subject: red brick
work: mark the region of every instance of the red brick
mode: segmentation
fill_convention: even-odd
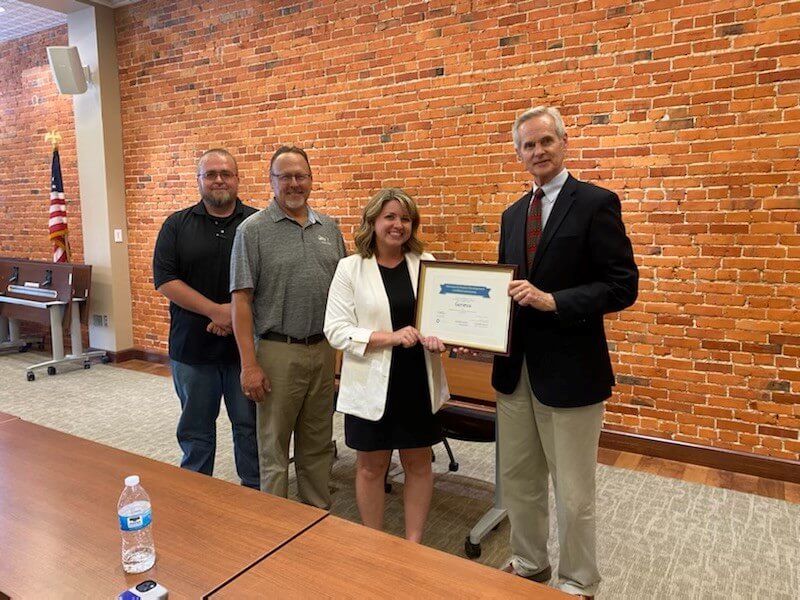
[[[758,434],[764,435],[785,438],[792,440],[797,440],[800,435],[797,429],[787,429],[762,425],[758,425]]]
[[[269,198],[265,160],[279,143],[292,142],[308,147],[315,173],[314,205],[339,219],[349,245],[365,201],[381,185],[403,186],[416,197],[422,208],[422,238],[441,259],[496,261],[499,214],[529,186],[529,178],[513,155],[509,128],[515,114],[532,105],[550,103],[563,106],[570,137],[567,165],[574,174],[618,192],[641,272],[639,301],[632,309],[605,319],[616,372],[638,383],[618,387],[623,413],[607,412],[607,427],[799,460],[800,452],[781,426],[753,435],[711,424],[680,423],[680,415],[739,422],[730,412],[745,411],[766,418],[797,417],[800,346],[800,319],[794,305],[800,283],[800,225],[796,148],[800,145],[798,0],[744,0],[735,6],[713,0],[648,0],[641,2],[484,3],[472,12],[467,5],[400,0],[390,6],[320,0],[293,14],[250,0],[211,4],[198,14],[186,3],[153,0],[116,8],[134,337],[137,348],[164,352],[168,333],[166,302],[152,289],[150,263],[154,239],[166,215],[195,201],[194,163],[199,152],[213,144],[228,146],[238,155],[242,176],[241,195],[262,208]],[[30,207],[46,203],[49,161],[44,128],[56,122],[63,136],[62,156],[73,244],[80,259],[82,240],[71,99],[56,94],[41,47],[67,43],[65,27],[0,44],[0,139],[0,174],[3,178],[1,253],[47,259],[46,214]],[[210,24],[224,22],[224,39],[208,30]]]

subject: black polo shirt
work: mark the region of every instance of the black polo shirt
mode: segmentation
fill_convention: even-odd
[[[170,215],[163,224],[156,242],[153,261],[153,279],[156,288],[170,281],[178,279],[214,302],[227,304],[231,299],[229,288],[231,250],[236,228],[247,217],[257,212],[257,209],[245,205],[237,198],[233,214],[225,219],[209,215],[202,201],[193,206]],[[210,322],[207,317],[182,308],[170,301],[170,313],[169,356],[174,360],[189,364],[217,364],[239,362],[238,353],[233,335],[223,337],[207,333],[206,328]]]

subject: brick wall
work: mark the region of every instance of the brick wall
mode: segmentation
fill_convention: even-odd
[[[150,285],[150,257],[158,225],[168,213],[195,200],[193,165],[198,152],[212,145],[226,145],[240,157],[244,197],[263,207],[269,195],[265,161],[277,144],[293,142],[309,149],[315,174],[314,205],[338,217],[349,240],[365,200],[380,186],[401,185],[423,206],[423,239],[440,258],[495,261],[499,213],[523,191],[528,179],[514,158],[508,126],[519,111],[542,102],[562,106],[571,136],[568,164],[574,174],[618,191],[642,275],[640,298],[633,308],[607,320],[619,382],[605,422],[612,429],[794,459],[800,458],[800,316],[800,209],[798,202],[800,126],[800,2],[767,0],[707,1],[703,0],[471,2],[345,1],[319,0],[315,2],[230,2],[197,6],[190,2],[144,2],[117,10],[136,337],[137,345],[166,350],[167,310]]]
[[[514,158],[509,126],[517,112],[541,102],[562,106],[570,135],[568,166],[575,175],[618,191],[642,275],[639,300],[633,308],[608,318],[607,326],[619,383],[606,413],[607,428],[792,459],[800,459],[800,319],[797,315],[800,292],[800,108],[800,2],[772,0],[705,0],[469,2],[348,1],[199,3],[151,0],[117,9],[135,339],[138,347],[165,352],[168,321],[165,302],[153,291],[149,265],[160,222],[171,212],[197,200],[193,167],[198,153],[213,145],[227,146],[240,158],[242,196],[262,208],[269,199],[266,160],[279,143],[298,143],[309,150],[315,175],[313,205],[339,218],[349,241],[365,200],[379,187],[398,184],[415,196],[423,210],[423,239],[440,258],[494,261],[500,212],[523,192],[529,178]],[[19,113],[35,113],[37,107],[27,104]]]
[[[45,48],[50,45],[67,45],[67,27],[63,26],[0,44],[0,183],[0,255],[52,261],[52,246],[48,238],[50,176],[52,147],[44,138],[49,130],[56,129],[61,133],[60,156],[67,203],[67,212],[73,261],[82,262],[83,250],[72,97],[60,95],[52,79]]]
[[[69,236],[73,262],[83,262],[83,247],[72,97],[60,95],[52,79],[45,47],[68,44],[67,27],[63,26],[0,44],[0,255],[50,261],[52,257],[52,246],[48,237],[49,202],[52,145],[44,139],[47,132],[55,128],[61,134],[60,155],[66,197]],[[46,349],[50,347],[49,327],[24,322],[20,328],[25,336],[43,336]],[[65,343],[69,348],[69,331],[65,335]]]

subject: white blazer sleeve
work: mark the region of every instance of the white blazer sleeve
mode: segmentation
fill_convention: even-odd
[[[373,330],[367,328],[359,327],[355,312],[355,287],[353,279],[353,271],[350,267],[353,263],[343,259],[338,263],[329,291],[324,324],[324,333],[331,346],[338,350],[351,353],[360,356],[364,356]]]

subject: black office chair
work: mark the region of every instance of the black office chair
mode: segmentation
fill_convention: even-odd
[[[442,443],[449,458],[448,471],[457,472],[459,468],[447,438],[473,442],[493,442],[495,438],[494,431],[494,415],[484,413],[464,407],[450,405],[446,405],[439,411],[443,434]],[[388,481],[390,464],[385,475],[385,492],[390,493],[393,487]],[[432,462],[436,460],[435,453],[432,451]]]
[[[444,435],[453,439],[471,442],[483,442],[487,443],[496,441],[496,420],[494,411],[488,411],[455,404],[447,404],[440,411]],[[502,506],[499,474],[496,468],[494,506],[474,525],[465,540],[464,550],[467,557],[473,559],[481,556],[481,541],[491,531],[495,530],[507,515],[507,511]],[[496,465],[497,463],[497,446],[496,449]]]
[[[446,438],[457,439],[463,441],[488,443],[496,441],[496,423],[495,412],[456,404],[446,404],[439,412],[443,433],[443,443],[449,458],[449,471],[456,472],[459,467]],[[491,531],[496,530],[499,525],[507,516],[507,511],[502,507],[499,475],[496,471],[494,506],[473,526],[465,540],[464,550],[467,557],[473,559],[481,556],[481,541]],[[388,480],[390,464],[385,473],[384,489],[387,494],[392,492],[392,485]],[[458,401],[458,396],[451,399]],[[432,452],[432,460],[436,459]]]

